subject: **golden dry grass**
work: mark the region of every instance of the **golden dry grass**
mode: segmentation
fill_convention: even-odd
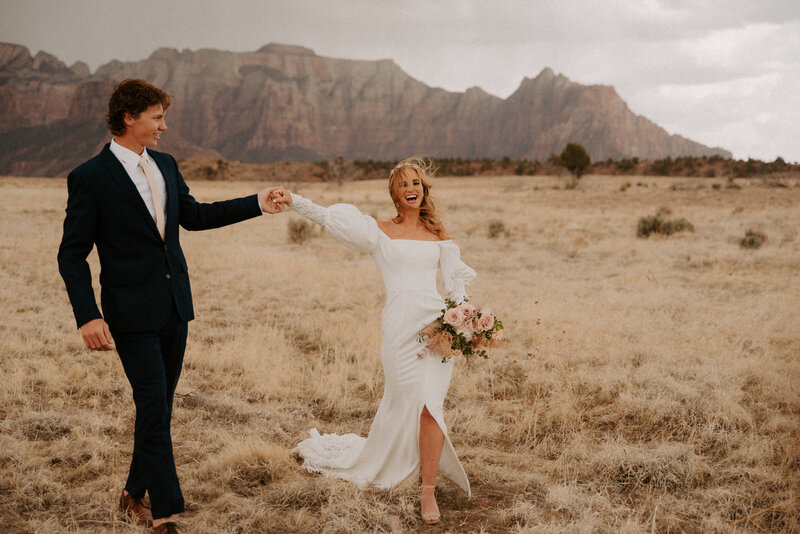
[[[480,275],[471,288],[474,302],[491,305],[506,324],[507,344],[471,368],[459,363],[445,408],[451,436],[472,483],[475,497],[468,503],[451,483],[441,483],[442,524],[424,528],[417,517],[416,483],[410,482],[390,492],[367,490],[304,472],[289,451],[313,425],[325,431],[366,433],[383,389],[379,355],[382,284],[371,261],[318,234],[301,246],[288,243],[287,226],[294,213],[268,217],[209,232],[182,234],[191,272],[198,319],[193,322],[173,422],[176,459],[188,508],[181,521],[186,532],[388,532],[393,515],[407,532],[797,532],[800,490],[800,237],[800,187],[774,188],[742,181],[743,189],[710,189],[711,180],[589,176],[574,190],[556,189],[558,178],[439,179],[434,192],[465,259]],[[93,353],[82,349],[55,261],[66,197],[63,180],[0,178],[0,374],[0,529],[4,532],[146,532],[124,521],[115,510],[132,444],[133,409],[129,387],[115,353]],[[346,183],[343,187],[298,183],[296,190],[324,204],[347,200],[384,219],[392,213],[383,182]],[[664,206],[693,222],[696,232],[643,240],[635,237],[637,219]],[[254,192],[254,183],[194,182],[191,189],[201,201]],[[759,250],[742,250],[737,243],[749,227],[766,233],[769,241]],[[488,238],[491,220],[501,221],[509,234]],[[643,183],[621,191],[626,181]]]

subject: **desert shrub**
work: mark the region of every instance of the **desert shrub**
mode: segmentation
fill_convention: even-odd
[[[310,238],[312,233],[312,224],[302,219],[291,219],[288,224],[288,238],[291,243],[301,244]]]
[[[664,226],[664,234],[669,235],[675,233],[684,231],[688,231],[693,232],[694,228],[693,224],[685,218],[682,217],[677,219],[673,219],[666,222]]]
[[[488,229],[488,236],[491,238],[496,238],[502,235],[504,236],[508,236],[509,232],[506,228],[503,222],[499,220],[493,220],[489,222]]]
[[[617,164],[617,169],[622,172],[631,171],[635,168],[635,162],[629,159],[621,159]]]
[[[762,246],[767,239],[767,237],[765,233],[749,229],[745,232],[745,235],[739,242],[740,247],[746,249],[756,249]]]
[[[667,176],[671,174],[674,164],[672,159],[668,156],[667,158],[656,160],[651,164],[650,174]]]
[[[591,161],[589,154],[583,146],[577,143],[569,142],[560,155],[551,154],[549,162],[559,165],[567,169],[573,176],[575,182],[590,169]]]
[[[625,183],[621,185],[619,191],[621,192],[625,192],[630,186],[631,188],[631,183],[629,182],[625,182]]]
[[[640,218],[637,225],[637,237],[646,238],[652,234],[665,235],[665,236],[684,231],[694,231],[694,227],[692,223],[685,218],[665,219],[671,212],[670,208],[661,207],[655,215]]]
[[[637,237],[644,238],[648,237],[651,233],[660,233],[660,231],[663,219],[657,216],[642,217],[638,220],[637,227]]]
[[[514,170],[514,174],[519,175],[526,175],[530,176],[535,175],[541,170],[541,164],[536,160],[532,162],[524,158],[517,161]]]
[[[712,189],[716,190],[720,190],[721,188],[721,184],[717,183],[713,183],[715,184],[712,184]]]

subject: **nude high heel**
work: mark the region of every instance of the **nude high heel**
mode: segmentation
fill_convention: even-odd
[[[423,523],[431,525],[438,523],[441,519],[440,513],[438,511],[438,503],[437,506],[437,511],[435,514],[427,515],[422,514],[421,503],[420,506],[420,513]],[[422,484],[420,489],[435,489],[435,485],[426,485]]]

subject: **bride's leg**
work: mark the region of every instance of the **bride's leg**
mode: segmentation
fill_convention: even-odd
[[[423,408],[420,421],[420,434],[419,441],[422,485],[421,502],[421,514],[423,518],[428,517],[439,516],[439,511],[436,501],[434,488],[444,441],[444,436],[436,421],[425,406]]]
[[[421,472],[422,484],[427,485],[435,485],[444,440],[444,436],[436,421],[425,406],[423,408],[420,423],[420,436],[419,441],[421,461]]]

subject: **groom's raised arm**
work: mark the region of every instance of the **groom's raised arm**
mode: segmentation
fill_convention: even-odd
[[[256,217],[264,213],[274,214],[282,211],[283,206],[269,201],[270,193],[277,188],[267,188],[256,194],[235,199],[206,203],[198,202],[191,194],[187,185],[180,172],[174,159],[170,157],[177,180],[179,208],[179,221],[181,226],[187,230],[194,231],[216,228],[232,224]]]

